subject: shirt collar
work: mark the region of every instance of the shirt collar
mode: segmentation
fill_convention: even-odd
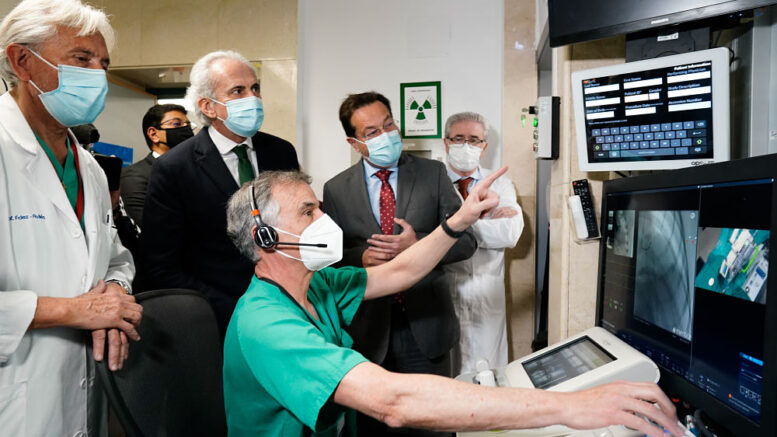
[[[368,162],[366,159],[362,158],[363,163],[365,172],[365,177],[369,178],[373,175],[378,171],[384,168],[377,167]],[[398,168],[398,163],[393,166],[384,169],[388,170],[392,172],[397,172]]]
[[[213,128],[213,126],[209,126],[207,129],[208,134],[221,155],[226,155],[230,153],[234,147],[240,144],[247,144],[249,151],[253,151],[252,141],[251,137],[247,137],[244,141],[238,143],[231,140],[220,133],[217,129]]]
[[[455,182],[463,178],[451,168],[450,164],[446,164],[447,173],[452,182]],[[478,181],[482,180],[481,168],[479,164],[473,173],[465,177],[471,177],[473,180]]]

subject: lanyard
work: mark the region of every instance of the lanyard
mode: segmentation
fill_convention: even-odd
[[[68,141],[71,147],[72,153],[73,151],[75,169],[78,182],[78,191],[75,210],[79,223],[83,223],[84,205],[84,195],[82,177],[81,179],[79,160],[77,147],[74,141]]]

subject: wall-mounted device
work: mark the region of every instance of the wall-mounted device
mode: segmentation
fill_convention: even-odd
[[[729,51],[725,47],[701,51],[574,72],[572,76],[572,86],[579,166],[581,171],[656,170],[679,168],[729,160],[729,139]]]
[[[536,106],[529,108],[529,112],[535,114],[536,118],[536,123],[534,123],[534,138],[533,149],[536,159],[557,159],[559,151],[559,118],[560,98],[556,96],[542,96],[538,98]]]

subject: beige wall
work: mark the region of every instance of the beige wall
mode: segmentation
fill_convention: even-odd
[[[553,95],[561,96],[560,137],[559,159],[552,165],[550,199],[549,327],[549,343],[556,342],[594,326],[599,240],[581,242],[574,237],[566,199],[571,194],[571,180],[588,178],[592,190],[593,202],[597,209],[597,221],[600,217],[598,209],[603,181],[609,178],[609,173],[596,172],[586,173],[578,170],[571,87],[571,72],[580,70],[624,62],[625,46],[623,37],[619,37],[553,49]]]
[[[506,252],[506,282],[508,313],[508,335],[510,346],[510,360],[518,358],[531,352],[531,343],[533,339],[534,308],[536,211],[536,163],[532,149],[532,127],[521,127],[521,109],[535,104],[537,97],[537,82],[535,54],[535,31],[534,0],[505,1],[504,83],[503,100],[503,162],[510,167],[508,175],[515,185],[518,195],[518,201],[523,210],[525,226],[517,247]]]

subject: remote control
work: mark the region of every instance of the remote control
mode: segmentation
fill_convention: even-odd
[[[588,237],[586,238],[595,238],[599,236],[599,231],[596,220],[594,208],[587,179],[583,179],[579,180],[576,180],[572,182],[574,194],[579,196],[582,206]]]

